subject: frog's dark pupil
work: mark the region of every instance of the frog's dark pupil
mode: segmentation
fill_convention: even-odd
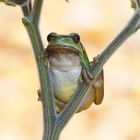
[[[72,38],[75,43],[79,43],[80,41],[80,36],[78,34],[74,34],[73,33]]]

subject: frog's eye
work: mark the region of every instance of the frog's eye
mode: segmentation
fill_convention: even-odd
[[[78,43],[80,42],[80,37],[77,33],[74,33],[70,34],[70,35],[73,40],[73,42]]]
[[[49,43],[52,39],[53,38],[57,36],[57,34],[53,32],[51,33],[47,36],[47,40]]]

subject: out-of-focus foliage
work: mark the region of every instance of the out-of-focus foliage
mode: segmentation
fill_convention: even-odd
[[[5,4],[11,6],[22,5],[28,1],[30,0],[0,0],[0,2],[4,2]]]
[[[131,7],[135,9],[139,7],[140,7],[140,1],[138,0],[131,0]]]
[[[42,133],[42,116],[41,103],[37,101],[37,90],[39,87],[36,68],[29,39],[21,21],[22,13],[19,7],[14,8],[0,4],[0,18],[1,16],[0,25],[0,107],[0,140],[40,140]],[[92,105],[92,107],[86,111],[76,114],[62,133],[60,140],[130,140],[140,140],[140,62],[139,64],[140,56],[140,32],[137,32],[119,49],[105,66],[104,68],[105,82],[105,97],[103,103],[98,106]],[[44,46],[47,45],[46,37],[49,32],[56,32],[62,34],[68,34],[72,32],[76,32],[80,34],[83,45],[84,45],[91,60],[95,56],[103,50],[104,48],[116,35],[125,25],[133,13],[134,10],[130,7],[130,0],[119,0],[115,1],[111,0],[70,0],[68,4],[65,0],[46,0],[42,10],[41,29]]]
[[[135,9],[136,9],[136,5],[135,0],[131,0],[131,7]]]

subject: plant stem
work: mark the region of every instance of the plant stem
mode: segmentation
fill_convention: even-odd
[[[92,74],[96,77],[95,75],[99,73],[103,66],[106,62],[114,53],[121,45],[122,44],[132,35],[139,29],[140,25],[140,10],[137,10],[132,18],[128,24],[120,33],[105,49],[101,54],[98,59],[98,63],[94,66]]]
[[[50,75],[49,68],[48,70],[45,66],[44,68],[43,62],[38,56],[42,53],[43,49],[42,51],[43,47],[40,38],[39,32],[38,31],[34,26],[28,19],[24,18],[23,17],[23,22],[26,28],[32,43],[33,48],[36,60],[36,61],[38,68],[39,75],[40,79],[41,93],[41,97],[43,110],[44,122],[44,129],[43,140],[50,140],[46,138],[51,136],[51,132],[50,131],[55,123],[56,119],[56,115],[54,105],[54,98],[52,90],[52,85]]]
[[[22,8],[23,13],[25,17],[28,16],[30,16],[30,12],[29,5],[23,5]]]
[[[54,126],[55,126],[56,120],[57,119],[54,102],[54,97],[53,92],[52,83],[50,75],[50,72],[48,67],[44,66],[44,61],[38,57],[43,53],[44,49],[42,42],[42,41],[38,27],[39,18],[40,12],[42,6],[43,0],[36,0],[34,6],[33,10],[32,15],[27,14],[24,10],[26,10],[26,8],[23,9],[24,17],[22,21],[25,26],[30,38],[32,45],[36,61],[39,75],[41,90],[41,99],[43,111],[43,117],[44,123],[43,136],[42,140],[51,140],[52,135]]]
[[[126,40],[134,33],[139,29],[140,25],[140,9],[137,9],[133,17],[130,21],[129,23],[122,31],[111,43],[101,54],[98,59],[98,63],[94,64],[93,68],[92,69],[92,73],[95,78],[92,82],[92,84],[95,82],[96,78],[103,67],[103,66],[105,63],[111,56],[120,46],[125,40]],[[61,131],[76,111],[78,108],[82,100],[86,95],[90,89],[91,87],[91,85],[87,84],[84,83],[84,82],[79,85],[72,98],[62,112],[58,117],[58,122],[57,129],[58,133]]]
[[[40,18],[40,13],[42,8],[43,0],[35,0],[32,13],[32,18],[33,16],[32,22],[36,25],[38,25]]]

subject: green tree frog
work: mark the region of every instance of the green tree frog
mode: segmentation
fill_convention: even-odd
[[[47,55],[47,60],[49,64],[52,80],[53,81],[54,95],[56,103],[56,108],[57,112],[61,112],[65,106],[69,101],[74,93],[80,81],[86,81],[89,85],[92,79],[92,75],[90,73],[90,63],[87,54],[81,42],[80,41],[80,36],[76,33],[72,33],[68,35],[61,35],[54,33],[50,33],[47,37],[48,45],[45,51]],[[104,93],[104,83],[103,70],[102,70],[89,92],[84,99],[81,104],[77,112],[79,112],[86,109],[90,107],[93,102],[96,104],[100,104],[102,102]]]

